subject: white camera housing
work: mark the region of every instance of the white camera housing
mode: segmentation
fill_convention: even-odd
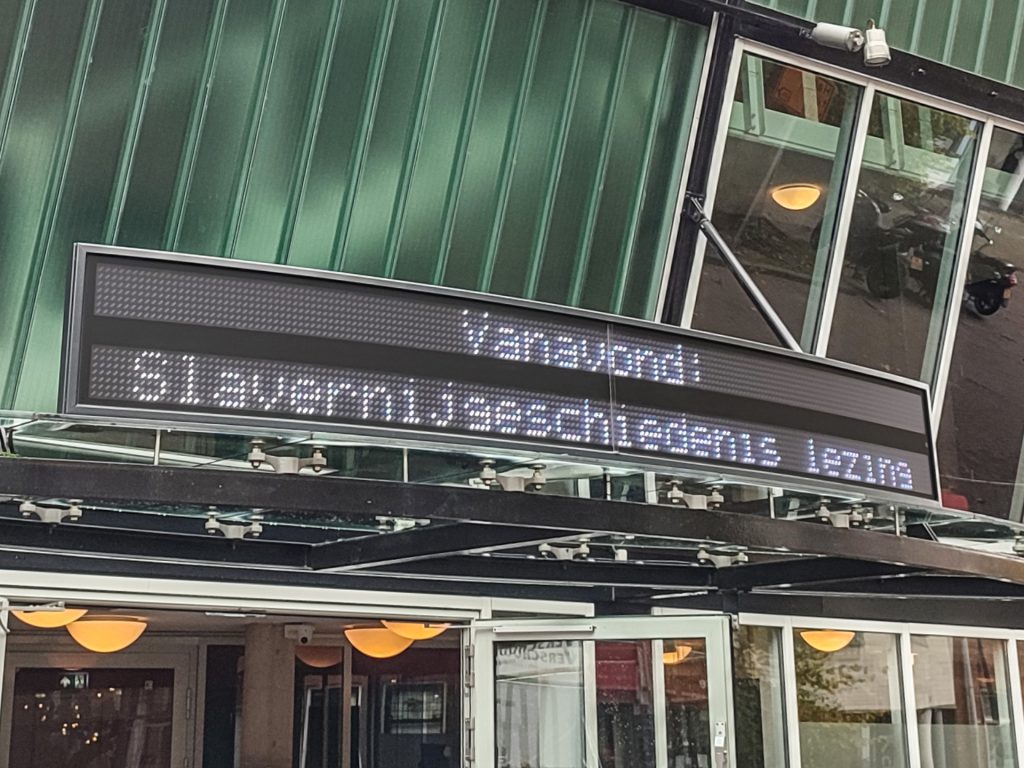
[[[816,24],[809,34],[811,39],[822,46],[856,52],[861,50],[865,44],[865,36],[861,29],[823,22]]]
[[[883,29],[870,25],[865,31],[865,41],[863,50],[865,66],[874,67],[885,66],[891,62],[891,52]]]
[[[312,640],[314,632],[314,626],[310,624],[289,624],[284,626],[284,632],[285,638],[293,640],[300,645],[309,645]]]

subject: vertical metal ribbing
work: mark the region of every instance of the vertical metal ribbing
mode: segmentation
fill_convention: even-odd
[[[512,118],[507,135],[498,176],[498,195],[494,217],[485,250],[478,288],[482,291],[490,290],[512,184],[513,171],[518,152],[526,101],[534,80],[543,29],[543,23],[548,7],[548,0],[538,0],[531,23],[526,60],[515,99]]]
[[[1007,60],[1005,74],[1003,78],[1004,82],[1010,83],[1014,83],[1013,77],[1016,69],[1021,49],[1023,35],[1018,33],[1011,34],[1010,48],[1007,55]],[[1024,3],[1018,3],[1016,9],[1013,29],[1019,31],[1024,23]]]
[[[951,62],[958,26],[960,10],[960,0],[952,0],[952,6],[949,13],[947,29],[943,47],[942,62],[948,64]]]
[[[473,74],[460,122],[454,163],[448,182],[442,213],[442,234],[433,275],[432,282],[438,284],[443,281],[453,232],[454,224],[464,171],[468,147],[484,81],[498,13],[501,0],[489,0],[483,29],[474,60]]]
[[[538,287],[545,248],[551,224],[569,131],[578,91],[583,60],[594,11],[594,0],[585,0],[582,19],[575,43],[570,79],[560,114],[554,142],[548,160],[548,176],[543,198],[543,209],[533,238],[524,294],[525,298],[534,298]]]
[[[665,43],[654,92],[646,122],[647,127],[641,161],[631,208],[620,249],[620,254],[610,311],[620,314],[625,297],[626,277],[635,247],[645,195],[644,191],[647,186],[658,127],[658,116],[669,88],[669,70],[678,34],[678,25],[670,22]],[[652,282],[651,296],[661,287]]]
[[[386,0],[381,19],[374,41],[373,55],[362,102],[357,140],[349,163],[345,192],[337,221],[329,268],[336,271],[343,269],[345,252],[351,223],[351,217],[365,164],[366,156],[375,121],[383,78],[396,17],[396,0]]]
[[[22,7],[15,33],[2,93],[0,97],[0,162],[5,154],[13,107],[19,91],[23,72],[23,64],[36,6],[36,0],[27,0]]]
[[[385,251],[383,275],[393,278],[396,267],[411,186],[411,177],[417,162],[422,142],[423,127],[432,90],[440,51],[440,35],[446,17],[448,0],[435,0],[427,44],[421,59],[417,86],[417,99],[412,120],[407,133],[396,199],[392,212]]]
[[[59,206],[63,193],[82,100],[91,63],[103,7],[103,0],[90,0],[87,10],[69,87],[65,117],[47,174],[47,184],[40,222],[33,245],[25,295],[18,316],[14,337],[13,352],[0,402],[13,403],[19,382],[45,259],[52,242]]]
[[[980,31],[976,47],[976,53],[974,65],[974,72],[979,75],[983,75],[984,56],[991,31],[991,27],[994,11],[992,0],[984,0],[984,5],[981,30]]]
[[[148,100],[149,92],[164,22],[167,0],[154,0],[140,62],[138,79],[130,114],[126,125],[103,237],[106,243],[114,243],[119,231],[131,175],[135,152]]]
[[[290,187],[284,221],[275,256],[275,262],[279,264],[287,263],[296,224],[306,193],[313,152],[318,136],[320,119],[337,44],[337,39],[345,0],[333,0],[325,35],[320,48],[314,75],[314,85],[306,111],[299,151],[296,157]]]
[[[612,138],[619,101],[622,92],[625,66],[632,44],[637,12],[636,8],[627,8],[620,29],[618,47],[604,113],[599,158],[594,181],[591,186],[583,219],[583,225],[577,245],[573,273],[569,290],[568,304],[575,306],[580,304],[590,259],[590,254],[611,151]],[[625,280],[619,279],[620,284]]]
[[[892,0],[882,0],[879,13],[878,26],[883,28],[883,29],[888,27],[891,14]],[[807,18],[812,19],[816,18],[816,15],[810,14]]]
[[[918,53],[920,49],[920,44],[923,31],[923,24],[929,17],[926,12],[927,8],[927,0],[919,0],[917,11],[914,18],[913,27],[909,49],[910,52]],[[848,7],[853,6],[850,3]]]
[[[287,0],[275,0],[271,20],[271,25],[263,49],[257,74],[257,87],[250,106],[243,156],[235,180],[235,196],[225,234],[221,252],[224,256],[233,256],[241,226],[255,154],[264,115],[287,5]]]
[[[207,113],[210,93],[222,42],[225,19],[230,0],[216,0],[207,38],[202,69],[189,119],[184,141],[164,239],[165,250],[175,250],[178,244],[194,172],[195,163]]]

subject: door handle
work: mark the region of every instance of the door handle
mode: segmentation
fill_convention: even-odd
[[[727,746],[727,738],[726,725],[724,721],[715,721],[714,728],[713,751],[715,768],[729,768],[729,758]]]

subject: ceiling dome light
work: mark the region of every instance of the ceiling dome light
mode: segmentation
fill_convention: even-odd
[[[838,630],[807,630],[799,632],[801,637],[807,645],[823,653],[830,653],[838,651],[846,647],[855,638],[855,632]]]
[[[87,613],[86,609],[65,609],[56,610],[41,610],[31,611],[15,610],[11,611],[20,621],[34,627],[48,629],[63,627],[82,618]]]
[[[789,184],[777,187],[771,191],[771,197],[774,202],[783,208],[792,211],[801,211],[809,208],[817,202],[821,195],[821,189],[815,185],[807,184]]]
[[[413,640],[399,635],[384,627],[352,627],[344,630],[344,634],[355,649],[368,656],[380,659],[390,658],[399,655],[412,645]]]
[[[684,644],[676,644],[674,649],[664,651],[663,656],[663,663],[667,666],[673,666],[682,662],[692,653],[693,649],[691,646]]]
[[[326,669],[340,664],[342,660],[342,648],[337,646],[310,646],[296,646],[295,651],[296,656],[306,665],[318,669]]]
[[[451,625],[447,623],[426,623],[402,622],[382,620],[382,624],[388,629],[401,637],[413,640],[427,640],[438,636],[447,630]]]
[[[88,650],[99,653],[113,653],[127,648],[139,639],[148,626],[146,621],[136,617],[120,616],[90,616],[67,625],[67,631],[77,643]]]

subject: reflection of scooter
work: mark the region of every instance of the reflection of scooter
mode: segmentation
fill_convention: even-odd
[[[924,209],[910,209],[895,214],[886,203],[877,201],[862,190],[857,190],[849,238],[848,256],[856,272],[862,276],[869,293],[881,299],[891,299],[910,292],[930,302],[936,297],[946,240],[951,226],[945,219]],[[1007,304],[1012,289],[1017,283],[1015,266],[996,257],[983,253],[983,249],[993,242],[980,222],[975,225],[975,237],[983,239],[983,244],[972,253],[968,268],[964,298],[972,303],[980,315],[990,315]],[[903,196],[897,192],[892,199],[898,203],[903,202]]]
[[[1007,305],[1013,289],[1018,283],[1015,265],[983,252],[985,248],[993,244],[984,225],[979,220],[975,225],[975,240],[982,239],[982,244],[972,253],[968,266],[964,299],[971,302],[978,314],[985,316],[991,315]]]

